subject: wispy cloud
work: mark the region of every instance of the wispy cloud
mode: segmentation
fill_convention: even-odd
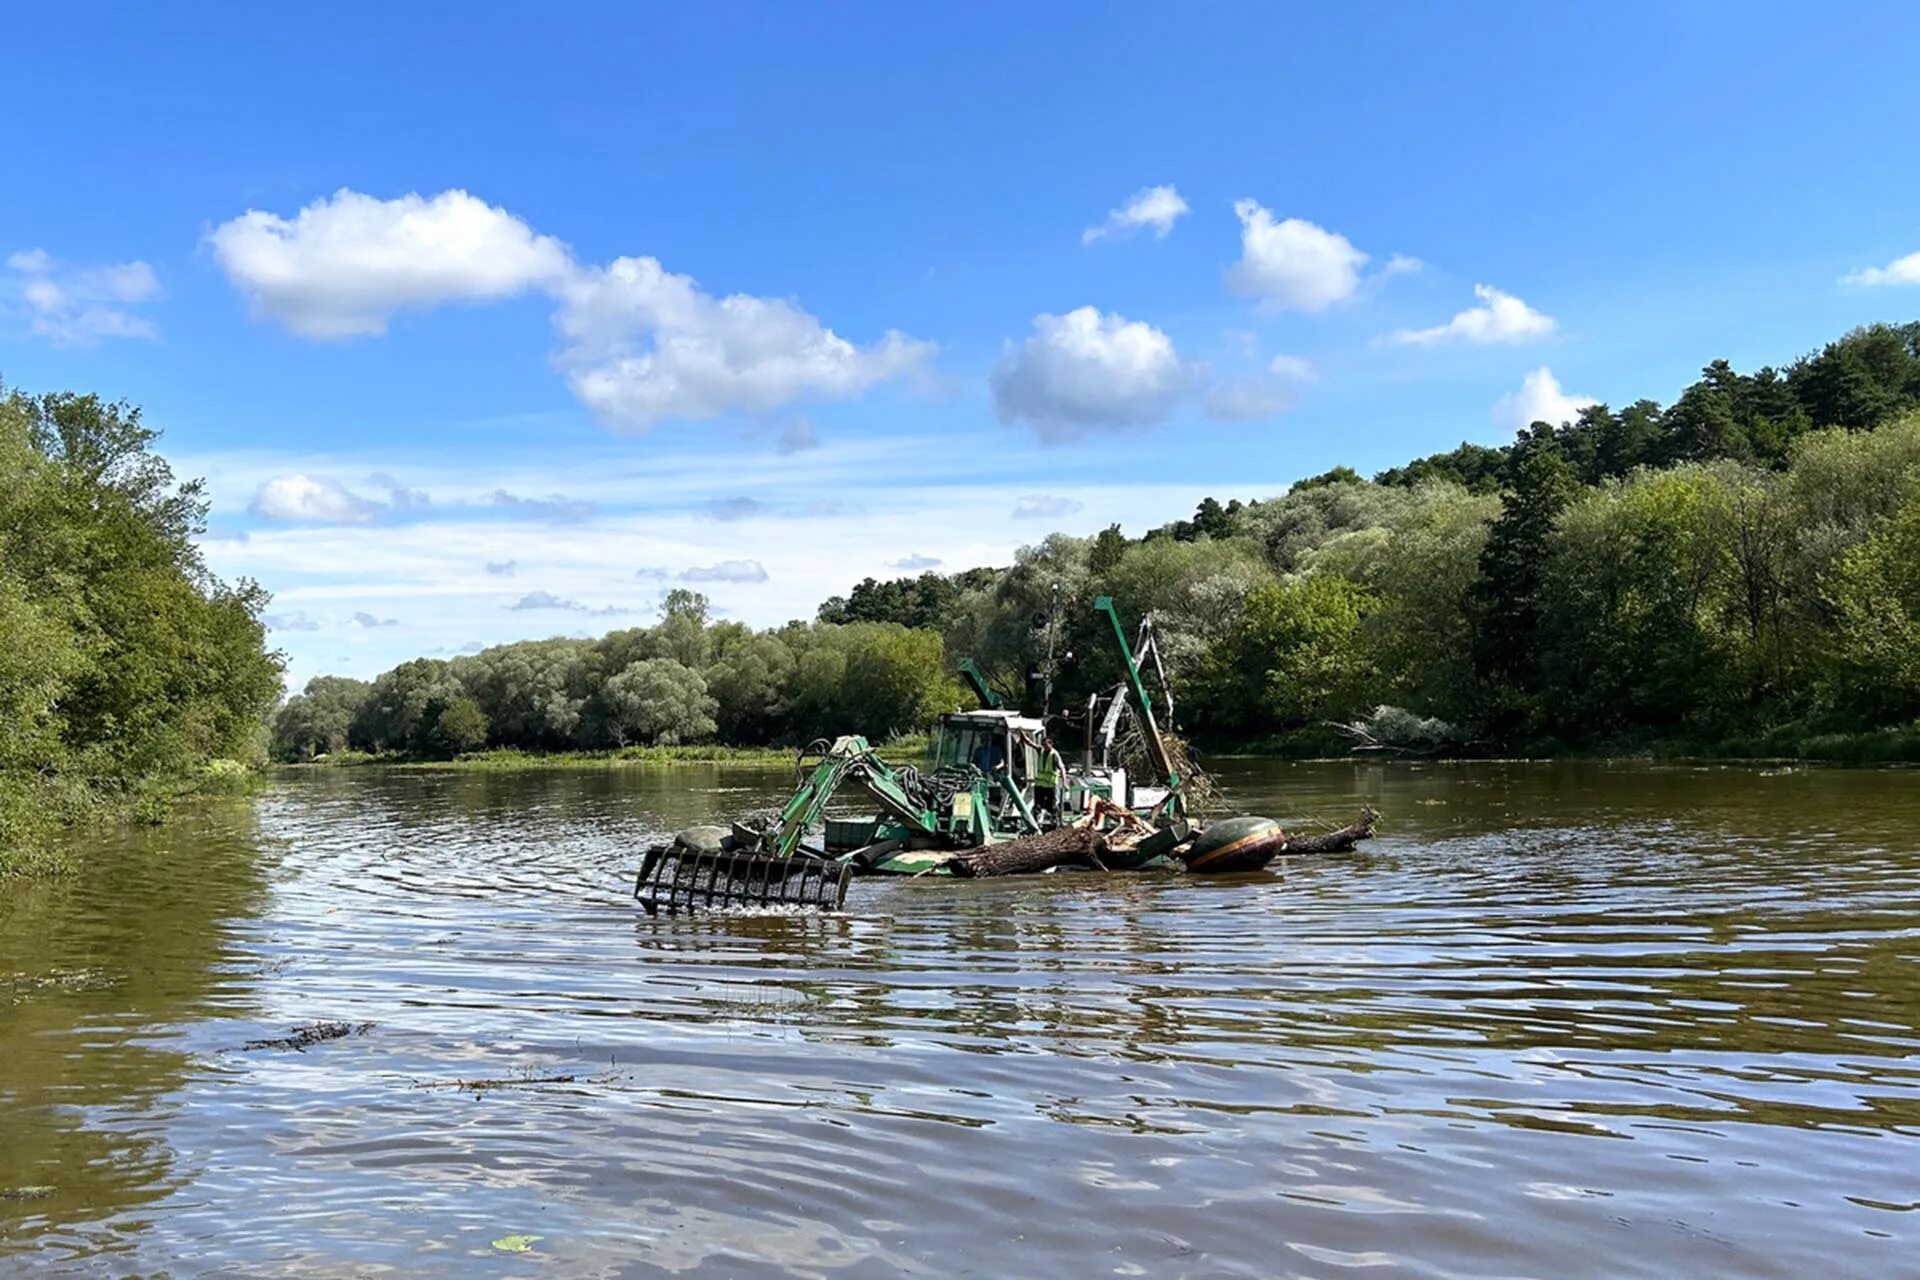
[[[529,497],[517,495],[497,488],[485,496],[484,501],[487,505],[511,510],[524,515],[560,521],[576,521],[585,519],[592,515],[595,509],[592,503],[558,494],[551,494],[544,497]]]
[[[512,611],[567,611],[588,612],[590,607],[575,600],[566,599],[544,590],[540,590],[526,593],[506,608]]]
[[[1074,499],[1044,494],[1022,496],[1016,500],[1011,513],[1014,519],[1039,519],[1060,518],[1076,514],[1084,509],[1084,503]]]
[[[39,248],[14,252],[6,260],[11,286],[27,312],[30,333],[58,346],[88,347],[108,338],[156,339],[157,332],[152,323],[133,309],[160,296],[158,276],[145,261],[93,266],[65,263]]]
[[[706,583],[760,583],[768,581],[768,572],[758,560],[728,560],[707,566],[687,568],[678,575],[680,581]]]
[[[1082,234],[1082,244],[1091,244],[1104,239],[1124,238],[1143,228],[1151,228],[1155,239],[1165,238],[1170,232],[1176,220],[1189,212],[1189,206],[1171,184],[1145,187],[1137,191],[1119,206],[1111,210],[1103,222],[1088,228]]]

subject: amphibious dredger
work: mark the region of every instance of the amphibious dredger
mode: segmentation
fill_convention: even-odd
[[[798,753],[794,793],[773,820],[694,829],[646,852],[634,895],[650,913],[765,904],[837,908],[852,874],[969,876],[1045,870],[1071,864],[1109,871],[1177,867],[1200,871],[1251,870],[1283,851],[1319,852],[1346,847],[1371,832],[1371,810],[1344,832],[1290,841],[1277,822],[1251,817],[1218,821],[1195,836],[1188,811],[1198,774],[1182,767],[1162,732],[1145,678],[1150,671],[1170,714],[1171,697],[1149,619],[1130,645],[1114,602],[1103,595],[1094,606],[1109,621],[1126,672],[1123,680],[1088,700],[1078,751],[1068,760],[1052,736],[1048,720],[1007,708],[970,659],[959,667],[981,706],[938,718],[928,766],[890,765],[859,735],[817,740]],[[851,789],[871,800],[874,810],[858,817],[830,816],[827,809]]]

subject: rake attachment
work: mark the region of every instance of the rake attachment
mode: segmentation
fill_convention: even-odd
[[[842,907],[851,871],[848,864],[801,855],[782,857],[739,851],[695,851],[675,845],[656,845],[646,853],[636,883],[635,896],[649,915],[773,906],[791,906],[832,911]]]

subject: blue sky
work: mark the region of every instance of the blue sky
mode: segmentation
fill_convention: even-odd
[[[0,133],[12,176],[0,219],[0,375],[24,389],[84,388],[142,403],[180,469],[211,482],[213,566],[265,582],[293,680],[531,635],[590,633],[647,620],[662,589],[697,584],[730,617],[777,624],[865,576],[997,562],[1049,530],[1142,529],[1188,512],[1202,495],[1260,497],[1339,462],[1369,471],[1597,399],[1668,398],[1710,358],[1780,363],[1856,324],[1920,313],[1920,157],[1911,99],[1920,9],[1897,4],[1457,7],[733,5],[554,8],[338,5],[306,25],[242,6],[48,6],[10,11]]]

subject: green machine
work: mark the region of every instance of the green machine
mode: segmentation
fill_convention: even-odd
[[[1064,761],[1049,735],[1048,720],[1009,709],[969,658],[958,668],[982,705],[938,718],[926,767],[889,764],[858,734],[817,740],[798,753],[795,790],[775,819],[761,827],[739,824],[713,848],[689,847],[685,839],[650,850],[635,895],[651,911],[739,905],[838,905],[849,874],[945,875],[951,851],[1004,842],[1074,823],[1122,823],[1153,827],[1170,838],[1143,842],[1119,867],[1155,865],[1160,844],[1170,845],[1186,832],[1184,787],[1164,741],[1143,673],[1150,657],[1164,700],[1167,687],[1149,624],[1143,624],[1139,645],[1130,645],[1111,598],[1099,597],[1094,607],[1109,618],[1127,672],[1124,681],[1088,702],[1087,737],[1078,761]],[[1147,777],[1134,779],[1115,757],[1120,725],[1130,716],[1144,747]],[[873,804],[857,818],[828,813],[831,805],[844,810],[849,791]]]

